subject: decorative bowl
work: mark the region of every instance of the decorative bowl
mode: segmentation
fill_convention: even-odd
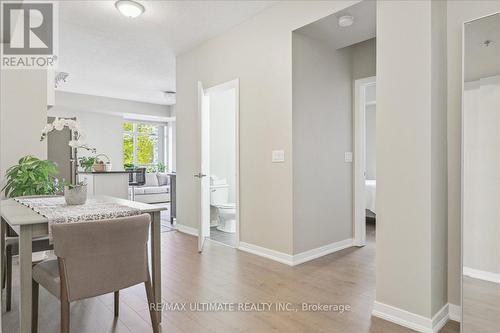
[[[87,185],[77,185],[77,186],[70,188],[69,186],[65,186],[64,189],[64,194],[65,200],[68,205],[80,205],[85,204],[85,203],[87,199]]]

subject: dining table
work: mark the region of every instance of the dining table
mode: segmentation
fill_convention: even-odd
[[[1,250],[2,268],[5,254],[5,241],[7,225],[19,236],[19,272],[20,292],[19,299],[20,333],[31,333],[32,309],[32,238],[47,236],[49,235],[49,223],[48,218],[36,212],[32,209],[24,205],[13,199],[1,200],[0,206],[1,222]],[[149,242],[150,252],[151,278],[155,304],[161,304],[161,212],[165,207],[138,202],[107,196],[89,196],[89,199],[93,199],[113,205],[119,205],[140,211],[140,213],[147,213],[151,215],[150,238]],[[158,313],[158,321],[161,322],[161,313]],[[156,306],[155,309],[161,309],[161,306]]]

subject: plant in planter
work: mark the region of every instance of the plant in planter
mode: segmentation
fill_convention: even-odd
[[[61,189],[56,177],[55,176],[58,172],[56,165],[54,162],[46,160],[41,160],[33,156],[29,155],[23,157],[19,160],[18,165],[11,166],[6,172],[7,184],[1,189],[4,191],[6,197],[15,197],[29,195],[47,195],[59,193]]]
[[[80,205],[85,204],[87,197],[87,183],[82,181],[76,184],[72,184],[66,183],[64,185],[64,194],[65,200],[68,205]]]
[[[85,157],[81,157],[77,160],[79,161],[79,165],[83,170],[87,172],[92,171],[92,168],[94,164],[96,161],[96,157],[84,156]]]
[[[60,131],[67,127],[73,131],[73,138],[68,144],[71,148],[79,149],[79,148],[88,150],[94,153],[96,152],[96,148],[89,147],[85,141],[85,134],[77,121],[71,119],[57,118],[53,122],[46,125],[42,131],[40,141],[42,141],[46,138],[49,133],[55,130]]]

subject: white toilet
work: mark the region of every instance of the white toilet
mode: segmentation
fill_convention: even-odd
[[[213,210],[214,208],[217,221],[217,229],[224,232],[232,233],[236,233],[236,207],[234,203],[228,203],[229,193],[229,186],[227,183],[226,179],[216,179],[213,177],[211,183],[210,187],[211,193],[211,205]]]

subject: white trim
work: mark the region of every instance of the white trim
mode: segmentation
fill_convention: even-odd
[[[194,228],[180,224],[177,223],[175,227],[177,231],[194,236],[198,237],[198,229],[196,228]]]
[[[354,210],[353,214],[354,242],[355,246],[362,246],[366,245],[366,225],[365,210],[366,206],[365,187],[365,131],[365,118],[366,106],[365,95],[366,87],[376,84],[376,76],[355,80],[354,85],[354,115],[353,119],[354,137],[354,154],[353,173],[354,177],[353,194]]]
[[[276,261],[291,266],[295,266],[318,258],[344,249],[353,246],[353,239],[348,239],[329,244],[310,250],[293,255],[288,254],[248,243],[240,242],[238,249],[250,253]]]
[[[292,256],[292,265],[298,265],[305,262],[313,260],[318,258],[353,246],[353,238],[348,239],[336,242],[320,247],[310,250]]]
[[[423,333],[437,333],[446,324],[449,319],[449,304],[445,304],[436,314],[432,319],[419,315],[379,302],[375,302],[373,312],[372,310],[372,315],[397,324]]]
[[[449,319],[457,322],[461,322],[461,306],[456,304],[448,303],[449,315]]]
[[[475,269],[468,267],[463,267],[463,275],[473,278],[482,280],[496,283],[500,283],[500,274]]]
[[[240,242],[238,248],[240,250],[273,260],[287,265],[292,266],[293,264],[293,256],[288,254],[273,250],[262,247],[241,241]]]

